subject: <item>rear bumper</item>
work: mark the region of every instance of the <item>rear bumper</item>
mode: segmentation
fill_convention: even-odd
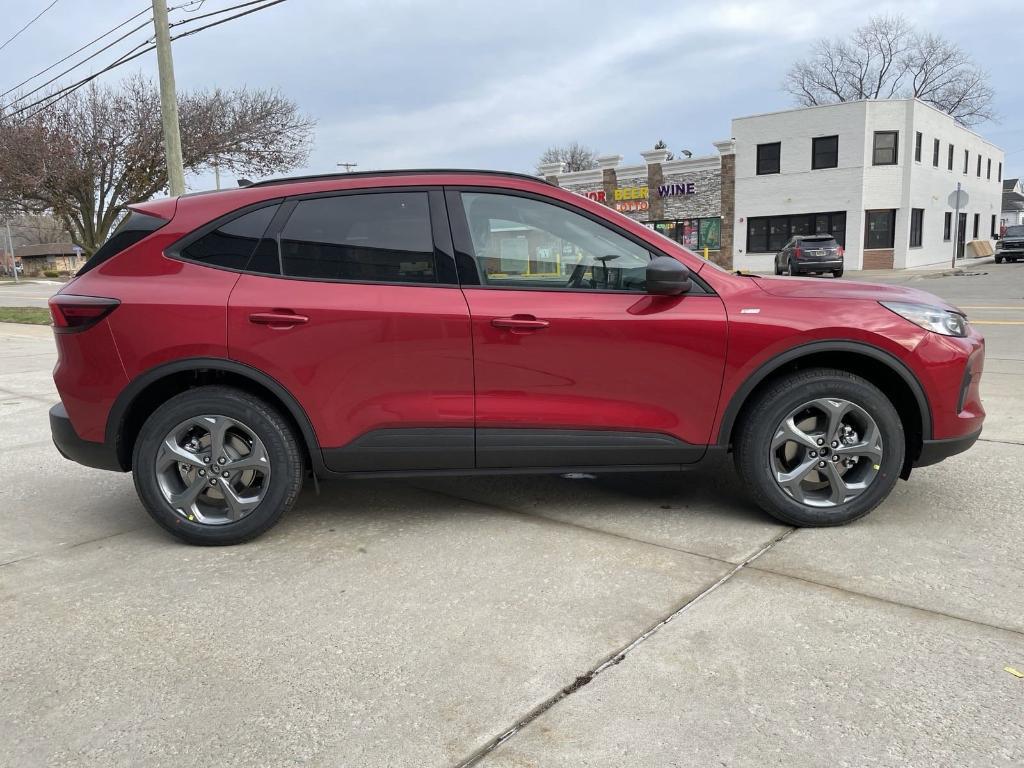
[[[58,403],[50,409],[49,414],[52,438],[56,447],[63,457],[88,467],[116,471],[124,471],[117,459],[116,449],[104,443],[86,441],[79,437],[70,421],[63,403]]]
[[[843,269],[845,261],[841,260],[818,261],[802,260],[799,261],[795,260],[791,260],[791,267],[796,271],[830,271]]]
[[[924,440],[919,458],[914,462],[914,467],[921,467],[936,464],[952,456],[965,451],[972,447],[979,438],[981,433],[980,429],[975,432],[965,436],[953,438],[936,440]]]

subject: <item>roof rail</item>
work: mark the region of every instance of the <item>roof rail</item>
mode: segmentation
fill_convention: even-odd
[[[542,183],[550,183],[541,177],[522,173],[492,170],[472,169],[391,169],[389,170],[329,173],[267,179],[247,184],[246,187],[255,187],[298,182],[328,180],[350,178],[354,177],[359,178],[386,176],[443,174],[482,174],[505,177],[524,179]]]

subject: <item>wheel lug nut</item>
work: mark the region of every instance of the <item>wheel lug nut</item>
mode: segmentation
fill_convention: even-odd
[[[818,465],[820,467],[824,467],[826,466],[826,462],[824,461],[820,461]]]
[[[809,454],[811,458],[817,458],[817,452],[815,451],[810,451]]]
[[[222,473],[222,477],[226,478],[229,477],[229,473],[226,471]]]
[[[824,445],[824,439],[820,438],[818,439],[817,440],[817,444],[820,445]]]
[[[209,464],[211,460],[210,457],[204,457],[203,459],[204,463]]]
[[[217,479],[215,478],[211,478],[209,482],[210,482],[210,485],[216,485],[217,481]]]
[[[838,455],[834,455],[833,457],[833,461],[835,462],[839,462],[840,458]]]
[[[206,472],[204,469],[200,469],[199,468],[198,473],[200,476],[205,476]]]
[[[218,463],[219,464],[223,465],[225,462],[226,461],[224,457],[221,457],[217,459]]]
[[[837,448],[839,444],[838,445],[838,441],[834,441],[831,443],[831,447],[833,448]]]

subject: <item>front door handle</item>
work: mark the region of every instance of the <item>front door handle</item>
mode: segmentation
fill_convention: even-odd
[[[492,319],[491,324],[493,327],[511,330],[513,332],[528,332],[541,330],[547,328],[550,324],[548,321],[539,319],[532,315],[522,314],[517,314],[510,317],[501,317]]]
[[[309,317],[288,311],[282,310],[280,311],[251,313],[249,316],[249,321],[255,324],[268,325],[272,327],[283,328],[308,323]]]

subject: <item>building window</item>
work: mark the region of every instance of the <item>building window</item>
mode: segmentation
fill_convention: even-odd
[[[773,253],[779,251],[793,235],[831,234],[839,244],[845,247],[846,211],[834,212],[814,213],[786,216],[764,217],[752,217],[748,219],[747,246],[747,253]]]
[[[969,150],[965,148],[964,152],[964,156],[963,173],[968,175],[969,169]]]
[[[944,215],[943,236],[943,241],[950,242],[952,235],[952,212],[947,211]]]
[[[991,179],[991,173],[992,165],[991,158],[988,157],[986,167],[986,179],[989,180]]]
[[[776,143],[761,144],[757,146],[757,166],[756,171],[757,175],[777,174],[780,173],[780,165],[781,143],[775,142]]]
[[[877,131],[874,133],[873,150],[873,165],[895,165],[898,161],[898,131]]]
[[[1001,183],[1002,181],[1002,162],[998,162],[998,172],[997,181]]]
[[[948,148],[948,170],[952,172],[954,165],[954,155],[955,149],[953,144],[951,143]]]
[[[934,139],[933,144],[933,167],[939,167],[940,157],[940,149],[941,143],[939,139]]]
[[[910,247],[921,247],[922,243],[923,229],[923,223],[924,209],[913,208],[911,212],[910,237],[909,243]]]
[[[647,222],[647,225],[663,235],[695,251],[706,247],[710,250],[719,250],[721,246],[721,217],[708,217],[699,219],[666,220]]]
[[[916,162],[921,162],[922,156],[923,135],[922,132],[916,132],[915,139],[915,143],[914,158]]]
[[[895,224],[896,210],[890,209],[888,210],[874,210],[866,211],[865,234],[865,249],[889,249],[894,247]]]
[[[838,136],[826,136],[812,139],[812,169],[817,169],[834,168],[838,166]]]
[[[973,237],[972,239],[976,240],[979,238],[980,224],[980,213],[975,213],[973,220]]]
[[[979,179],[982,174],[982,157],[979,152],[977,159],[977,170],[976,174]]]
[[[991,219],[991,234],[990,239],[995,239],[997,235],[997,216],[994,214],[992,214]]]

